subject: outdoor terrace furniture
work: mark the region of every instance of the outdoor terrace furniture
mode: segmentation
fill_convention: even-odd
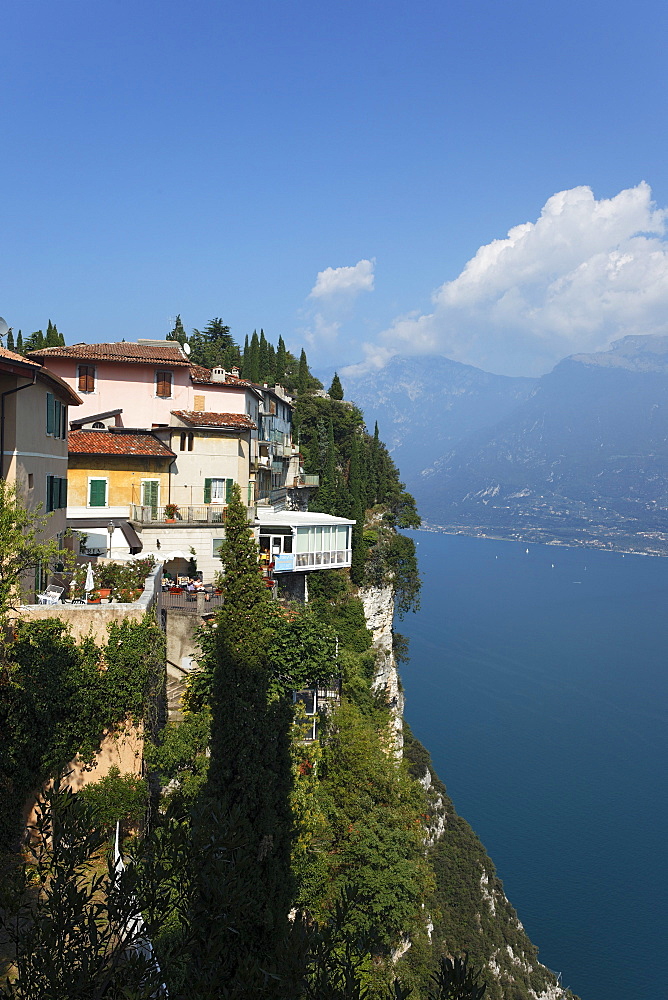
[[[59,603],[62,593],[63,595],[64,588],[51,585],[42,593],[37,595],[39,604],[52,605]]]

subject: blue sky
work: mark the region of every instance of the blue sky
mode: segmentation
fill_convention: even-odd
[[[668,332],[667,164],[666,5],[657,0],[581,2],[365,2],[173,0],[60,0],[5,0],[2,9],[0,314],[24,335],[54,320],[69,342],[164,337],[178,312],[189,330],[221,315],[240,341],[256,327],[296,348],[305,344],[312,366],[381,365],[393,353],[437,352],[507,374],[536,374],[570,352],[596,349],[627,333]]]

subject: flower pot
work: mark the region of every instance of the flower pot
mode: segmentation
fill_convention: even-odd
[[[110,598],[111,592],[111,588],[100,588],[99,591],[100,598]]]
[[[176,519],[174,518],[165,518],[165,523],[176,523]]]
[[[89,598],[87,601],[88,604],[101,604],[101,600],[100,598],[92,599]]]

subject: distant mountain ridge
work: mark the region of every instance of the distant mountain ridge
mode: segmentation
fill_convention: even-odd
[[[433,465],[435,459],[472,433],[496,422],[511,412],[534,391],[538,379],[501,377],[438,355],[414,357],[394,356],[382,370],[355,378],[343,377],[345,396],[359,405],[364,412],[368,429],[373,429],[374,421],[378,422],[381,433],[403,477],[411,484],[424,469]]]
[[[379,419],[380,432],[396,446],[393,453],[427,523],[452,530],[530,540],[553,541],[668,554],[668,336],[631,336],[616,342],[609,351],[567,358],[539,380],[507,380],[441,359],[395,359],[394,370],[373,379],[378,385],[370,390],[368,379],[343,385],[371,419]],[[403,387],[414,384],[413,399],[433,412],[415,416],[413,402]],[[436,390],[439,380],[449,387],[445,393]],[[388,390],[388,379],[395,377],[394,392]],[[439,399],[452,404],[438,410]]]

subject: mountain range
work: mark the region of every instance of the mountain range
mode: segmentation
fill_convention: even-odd
[[[535,541],[558,542],[668,554],[668,336],[630,336],[614,343],[608,352],[568,357],[540,379],[499,377],[439,356],[396,358],[374,375],[344,380],[345,395],[362,407],[369,428],[376,420],[427,525],[447,530]]]

